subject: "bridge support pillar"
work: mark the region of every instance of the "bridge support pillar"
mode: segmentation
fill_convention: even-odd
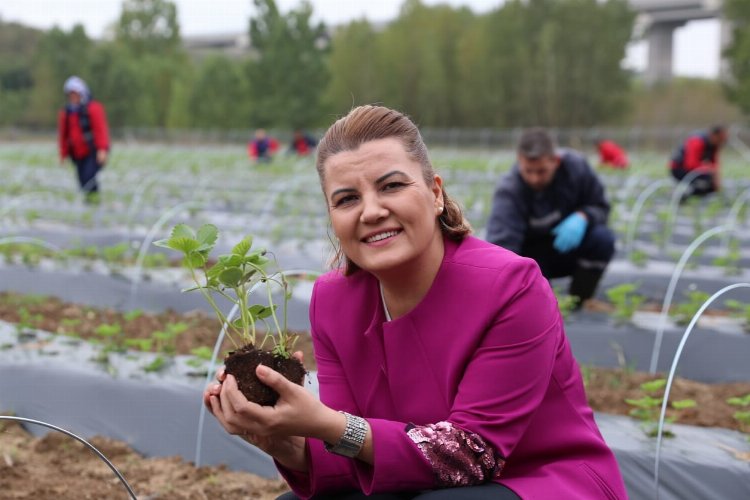
[[[646,83],[650,85],[660,82],[668,81],[672,78],[673,46],[674,31],[686,23],[681,21],[671,21],[654,23],[650,25],[647,32],[648,48],[648,64],[645,76]]]

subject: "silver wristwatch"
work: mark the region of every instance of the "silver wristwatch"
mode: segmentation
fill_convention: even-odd
[[[326,450],[333,453],[352,458],[356,457],[360,452],[364,444],[365,438],[367,433],[368,425],[365,419],[357,416],[352,415],[344,411],[340,411],[346,418],[346,426],[343,434],[337,443],[333,445],[326,442],[324,444]]]

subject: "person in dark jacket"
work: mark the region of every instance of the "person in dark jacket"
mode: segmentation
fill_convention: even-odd
[[[311,135],[299,129],[295,129],[293,133],[292,142],[291,142],[289,151],[299,156],[306,156],[312,153],[317,145],[317,140]]]
[[[67,99],[67,104],[58,112],[58,139],[60,163],[63,164],[66,157],[70,157],[77,170],[78,180],[87,202],[93,202],[97,200],[99,190],[97,175],[107,162],[110,145],[108,126],[104,106],[92,98],[88,87],[82,79],[76,76],[72,76],[65,81],[63,88]]]
[[[600,280],[615,251],[614,234],[606,225],[610,209],[604,187],[584,156],[572,150],[557,150],[555,143],[545,129],[533,128],[523,132],[517,151],[517,161],[510,170],[500,181],[494,193],[492,210],[487,226],[486,240],[536,261],[546,279],[571,276],[569,293],[578,299],[577,308],[593,296]]]
[[[719,152],[722,146],[726,143],[728,136],[726,128],[720,125],[712,126],[708,131],[690,136],[686,141],[679,146],[673,154],[669,165],[671,174],[677,181],[681,181],[688,175],[693,176],[685,196],[703,196],[720,190],[719,167]]]

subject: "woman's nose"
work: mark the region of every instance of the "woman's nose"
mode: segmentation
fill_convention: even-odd
[[[384,218],[388,215],[388,211],[376,196],[363,197],[362,212],[359,220],[363,223],[371,223],[376,222]]]

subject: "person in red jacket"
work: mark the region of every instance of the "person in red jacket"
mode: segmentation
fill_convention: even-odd
[[[703,196],[720,190],[719,167],[719,151],[729,138],[726,128],[721,125],[712,126],[708,131],[690,136],[673,154],[669,164],[671,174],[677,181],[681,181],[688,175],[694,175],[690,181],[690,185],[684,196]]]
[[[306,156],[313,152],[317,145],[317,140],[311,135],[299,129],[294,129],[292,140],[289,151],[300,156]]]
[[[99,190],[97,175],[107,161],[110,145],[108,128],[104,106],[92,98],[88,87],[82,79],[76,76],[72,76],[65,81],[63,88],[67,98],[67,105],[58,112],[58,136],[60,163],[63,164],[66,157],[70,157],[77,170],[78,180],[87,202],[93,202],[97,200]]]
[[[618,169],[623,169],[627,168],[629,163],[628,158],[623,148],[613,141],[602,139],[597,141],[597,146],[600,158],[599,161],[600,165],[605,166],[609,166]]]
[[[251,159],[257,162],[270,162],[279,148],[278,140],[268,135],[264,129],[257,129],[255,132],[254,139],[248,143],[248,154]]]

